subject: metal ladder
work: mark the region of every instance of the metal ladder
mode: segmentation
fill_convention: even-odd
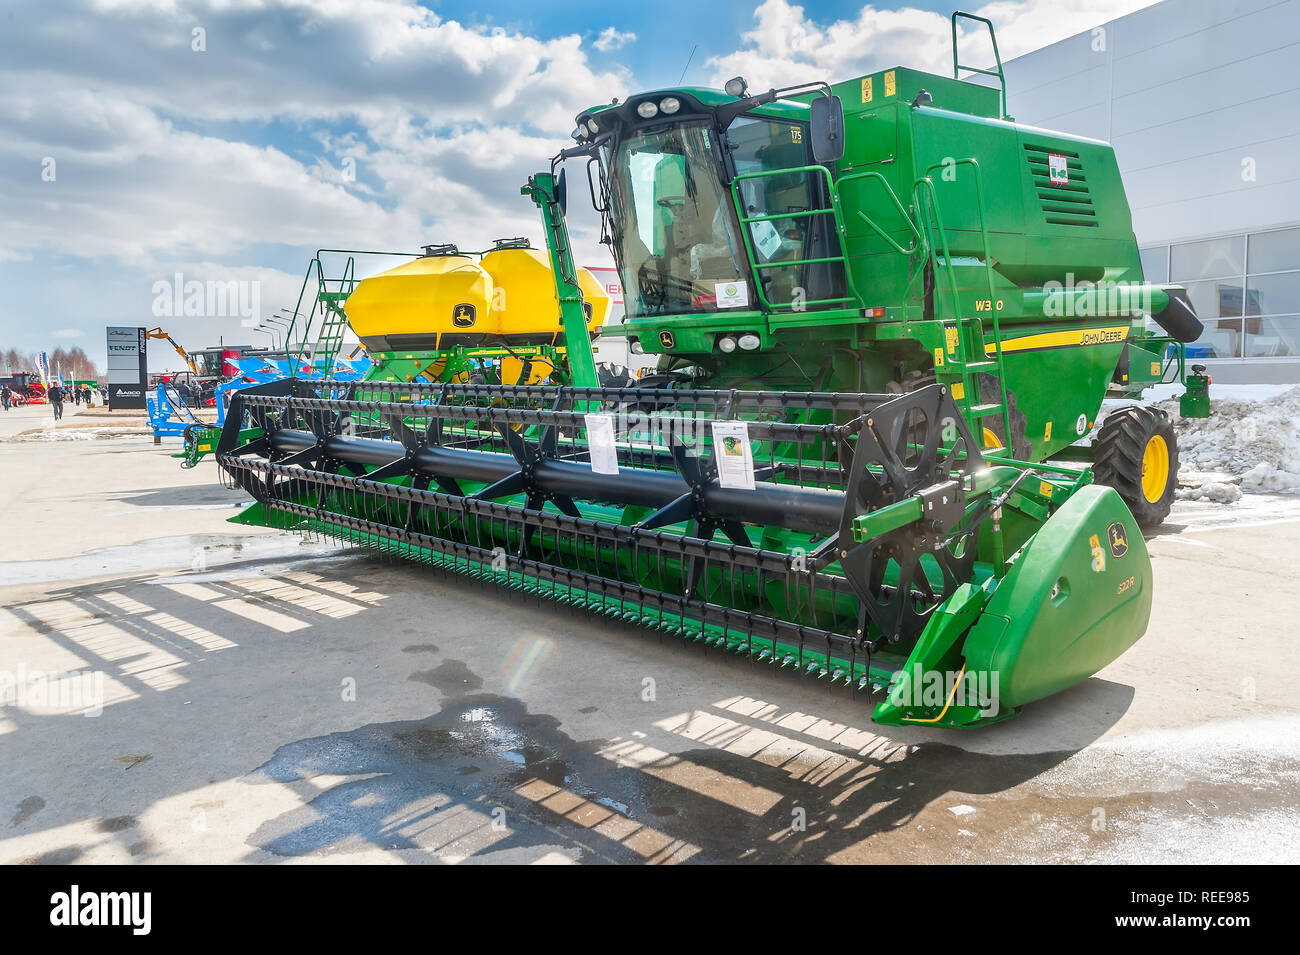
[[[863,211],[858,210],[859,217],[897,253],[910,258],[918,254],[931,268],[937,284],[941,275],[946,278],[955,320],[945,326],[944,344],[934,354],[936,380],[947,383],[957,404],[963,409],[972,430],[984,431],[983,419],[997,415],[1002,418],[1006,443],[1011,444],[1011,421],[1004,374],[1002,342],[993,275],[980,168],[977,159],[969,158],[930,165],[914,182],[911,197],[915,213],[905,208],[885,177],[874,170],[842,177],[836,187],[841,190],[848,182],[878,180],[914,236],[910,248],[901,245]],[[937,189],[930,172],[958,165],[970,167],[975,186],[991,323],[992,342],[987,341],[983,315],[962,316],[955,269],[952,263]],[[979,375],[990,374],[998,384],[997,401],[980,401]],[[909,298],[925,267],[915,269],[903,296]],[[989,453],[1010,452],[1012,448],[988,448]]]
[[[344,304],[356,286],[355,258],[349,254],[340,277],[336,278],[327,277],[321,259],[321,254],[341,250],[319,250],[309,264],[290,323],[286,330],[285,346],[290,362],[291,375],[297,376],[301,367],[309,361],[321,360],[321,378],[330,378],[335,361],[341,349],[348,325]],[[303,304],[314,273],[317,283],[316,296],[309,309],[303,310]],[[300,316],[304,320],[296,353],[291,350],[291,341]],[[314,343],[311,338],[313,326],[317,313],[321,316]]]
[[[321,357],[321,378],[326,379],[331,377],[334,363],[342,347],[344,336],[348,326],[344,305],[352,290],[349,286],[347,290],[331,291],[323,289],[318,293],[318,300],[323,314],[320,329],[313,352],[313,361]]]
[[[998,302],[995,290],[980,166],[974,157],[931,164],[914,185],[914,199],[927,198],[928,202],[918,203],[917,207],[927,239],[928,257],[937,280],[940,270],[938,251],[942,248],[944,273],[948,282],[955,322],[952,331],[946,326],[942,363],[936,355],[936,379],[949,382],[955,400],[963,407],[973,430],[984,431],[983,419],[997,415],[1002,418],[1006,448],[987,448],[990,453],[1012,452],[1010,411],[1005,380]],[[992,343],[985,341],[987,329],[983,316],[963,316],[937,188],[931,175],[936,169],[948,169],[966,165],[971,171],[975,189],[987,293],[985,301],[991,319]],[[997,384],[996,401],[982,402],[978,378],[982,374],[992,375]],[[949,345],[950,337],[955,337],[955,348]]]

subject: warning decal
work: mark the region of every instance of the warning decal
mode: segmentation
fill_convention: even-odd
[[[1048,158],[1050,182],[1054,185],[1063,185],[1069,183],[1068,160],[1066,156],[1059,154],[1049,154]]]

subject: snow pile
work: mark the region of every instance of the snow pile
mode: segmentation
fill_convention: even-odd
[[[1267,462],[1261,462],[1242,475],[1241,487],[1248,489],[1263,491],[1275,491],[1292,489],[1300,486],[1300,474],[1294,471],[1280,469]]]
[[[1239,501],[1243,493],[1241,487],[1233,483],[1215,482],[1211,481],[1187,487],[1178,487],[1175,491],[1175,499],[1180,500],[1207,501],[1215,503],[1229,504]]]
[[[1204,420],[1178,417],[1176,401],[1162,402],[1160,406],[1170,412],[1177,433],[1180,461],[1180,480],[1200,481],[1199,486],[1180,490],[1179,498],[1227,503],[1240,499],[1241,492],[1274,492],[1300,489],[1300,385],[1269,398],[1256,401],[1229,397],[1215,398],[1211,388],[1212,416]],[[1201,475],[1214,475],[1210,480]]]

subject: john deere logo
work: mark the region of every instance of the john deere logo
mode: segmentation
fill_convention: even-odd
[[[476,318],[476,307],[472,304],[466,303],[462,303],[455,306],[453,310],[452,322],[455,327],[460,328],[469,328],[474,325]]]
[[[675,347],[675,338],[672,332],[667,330],[662,330],[659,335],[659,339],[660,345],[664,348],[671,348]]]
[[[1125,527],[1120,523],[1116,522],[1109,524],[1108,533],[1109,547],[1113,557],[1120,558],[1126,555],[1129,547]]]

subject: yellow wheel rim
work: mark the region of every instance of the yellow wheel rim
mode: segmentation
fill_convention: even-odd
[[[1143,456],[1141,472],[1142,491],[1147,502],[1156,503],[1162,499],[1167,487],[1169,475],[1169,451],[1165,439],[1159,435],[1153,435],[1147,443]]]
[[[984,427],[982,436],[985,448],[996,448],[1001,446],[1001,442],[991,429]]]

